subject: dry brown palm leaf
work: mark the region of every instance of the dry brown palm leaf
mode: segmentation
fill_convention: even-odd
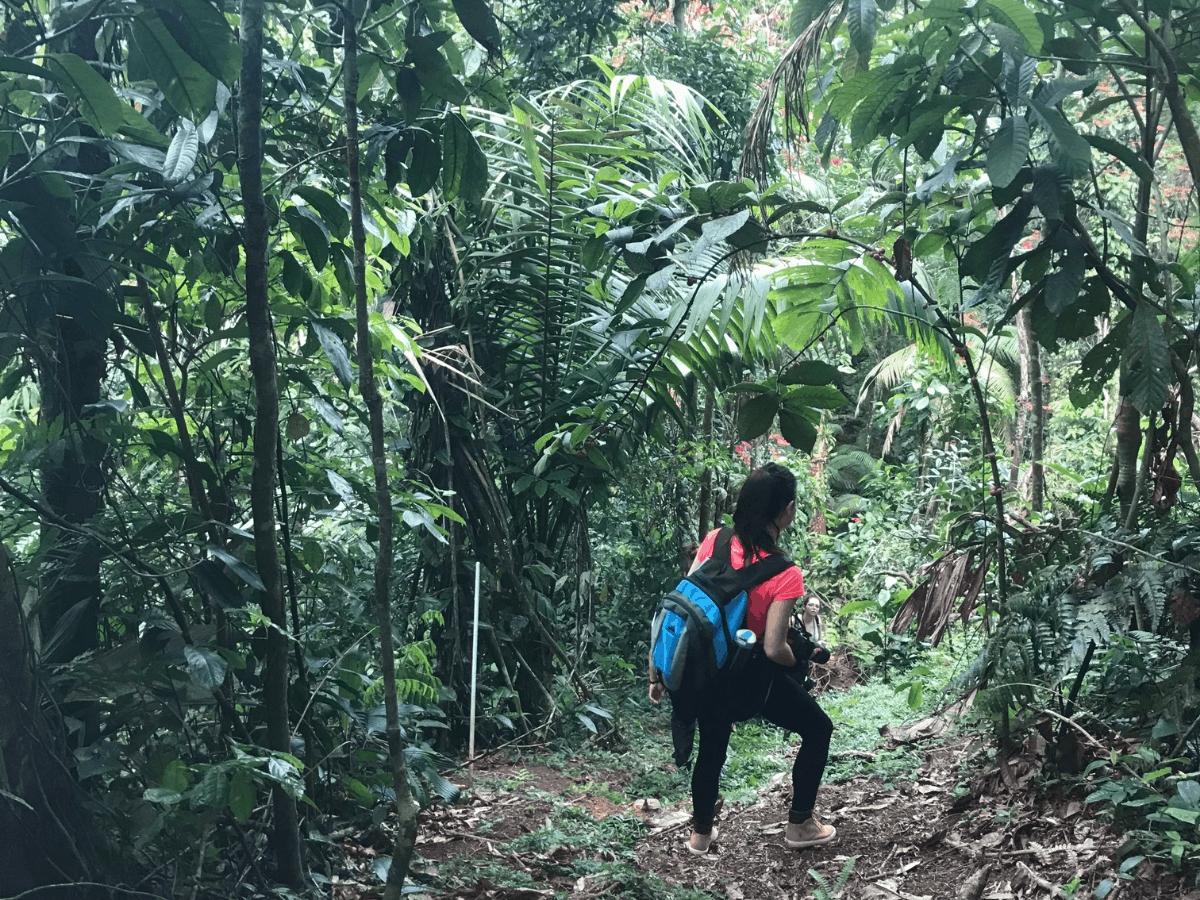
[[[939,643],[951,618],[957,613],[965,622],[975,608],[990,562],[987,556],[974,568],[975,552],[960,553],[951,551],[922,568],[930,577],[915,589],[897,612],[888,628],[896,635],[907,630],[915,619],[918,623],[917,640],[929,640],[933,647]],[[964,598],[961,604],[954,603],[960,597]]]
[[[808,117],[805,102],[809,74],[819,62],[821,50],[827,31],[843,16],[844,0],[833,0],[788,47],[766,83],[760,100],[747,126],[745,144],[739,175],[760,180],[765,179],[767,172],[767,154],[769,149],[777,95],[782,84],[783,92],[785,130],[790,141],[793,121],[799,122],[807,140],[808,137]]]

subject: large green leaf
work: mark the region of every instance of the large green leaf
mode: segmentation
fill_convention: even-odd
[[[147,144],[162,148],[168,146],[169,142],[167,138],[156,130],[154,126],[140,113],[132,106],[126,103],[122,103],[122,124],[119,130],[120,134],[135,139],[143,144]]]
[[[993,185],[1002,188],[1010,184],[1024,165],[1028,156],[1030,136],[1030,127],[1024,116],[1019,115],[1006,118],[995,135],[987,157],[987,172]]]
[[[318,213],[332,235],[343,240],[349,233],[350,227],[349,215],[337,200],[329,193],[312,185],[299,185],[292,192],[304,199],[306,203]]]
[[[466,90],[461,81],[455,76],[433,36],[423,36],[410,39],[408,45],[415,67],[416,76],[422,86],[433,95],[455,105],[463,103],[466,98]]]
[[[1088,143],[1075,129],[1057,109],[1051,109],[1031,101],[1030,107],[1050,135],[1053,156],[1063,170],[1078,178],[1087,173],[1091,160],[1091,148]]]
[[[330,329],[318,323],[313,323],[312,327],[319,340],[320,344],[332,366],[337,377],[344,387],[349,389],[353,382],[353,376],[348,352],[341,338]]]
[[[184,652],[190,673],[198,682],[213,691],[221,685],[228,670],[228,664],[221,655],[213,651],[188,645],[184,647]]]
[[[486,0],[452,0],[454,10],[469,35],[493,54],[498,54],[501,49],[501,37],[496,19]]]
[[[474,135],[462,117],[456,113],[450,113],[444,121],[442,157],[443,192],[447,200],[451,200],[459,196],[476,201],[482,197],[487,185],[487,160]]]
[[[980,284],[986,279],[994,262],[1008,257],[1013,247],[1021,236],[1032,210],[1032,201],[1024,195],[1009,211],[1003,218],[999,219],[989,232],[971,245],[963,256],[962,265],[962,274],[973,276]]]
[[[1058,269],[1049,275],[1045,282],[1045,303],[1050,313],[1057,316],[1080,301],[1080,294],[1087,268],[1083,258],[1077,255],[1066,255],[1061,258]]]
[[[168,148],[162,167],[163,180],[169,186],[183,182],[191,173],[197,160],[199,148],[199,139],[195,125],[188,119],[182,118],[176,132]]]
[[[1147,161],[1132,147],[1127,143],[1117,141],[1101,135],[1085,134],[1084,139],[1093,147],[1116,158],[1126,165],[1140,180],[1149,180],[1153,179],[1153,173]]]
[[[1071,185],[1072,180],[1069,174],[1052,165],[1042,165],[1036,167],[1033,172],[1031,195],[1034,202],[1044,217],[1050,221],[1061,221],[1073,207],[1075,202]]]
[[[820,360],[801,360],[788,369],[780,377],[778,382],[782,385],[829,385],[838,379],[838,371],[836,367]]]
[[[330,234],[323,222],[310,208],[289,205],[284,212],[284,218],[293,234],[301,240],[316,271],[322,271],[328,263],[330,252]]]
[[[134,20],[134,38],[146,67],[153,79],[162,90],[167,100],[176,111],[197,121],[203,121],[216,106],[217,79],[183,50],[159,17],[148,11]]]
[[[953,155],[942,164],[936,172],[917,186],[915,193],[916,198],[923,202],[929,201],[935,192],[953,183],[956,177],[958,164],[962,161],[962,152]]]
[[[875,0],[845,0],[846,21],[852,44],[862,58],[868,56],[873,48],[879,21],[879,11]]]
[[[248,565],[228,551],[210,544],[207,549],[210,554],[223,562],[248,585],[257,590],[264,591],[265,587],[258,573]]]
[[[1144,416],[1157,411],[1166,403],[1171,377],[1168,343],[1156,311],[1144,300],[1139,302],[1131,317],[1129,340],[1125,343],[1121,360],[1121,393],[1129,398]]]
[[[46,55],[47,68],[58,81],[89,125],[101,135],[112,135],[120,129],[124,121],[124,104],[117,96],[112,86],[81,57],[68,53]]]
[[[771,426],[779,407],[779,397],[774,394],[766,394],[753,398],[744,403],[738,411],[737,418],[738,437],[744,441],[752,440],[766,433]]]
[[[15,72],[37,78],[50,78],[57,81],[57,76],[50,70],[28,60],[7,56],[0,55],[0,72]]]
[[[803,451],[811,453],[815,444],[818,434],[816,426],[805,416],[799,414],[788,407],[779,410],[780,431],[785,440],[794,447]]]
[[[821,409],[835,409],[844,405],[848,402],[846,397],[834,386],[828,384],[824,385],[803,385],[789,390],[786,396],[787,402],[791,404],[800,403],[806,406]]]
[[[247,822],[253,812],[257,797],[257,790],[254,782],[250,775],[242,769],[238,769],[234,774],[229,783],[229,804],[230,810],[239,822]]]
[[[227,85],[234,85],[240,73],[241,55],[237,38],[222,12],[206,0],[150,0],[149,5],[155,8],[167,29],[186,53],[214,76]]]
[[[1035,12],[1022,0],[989,0],[987,5],[990,9],[993,19],[1015,30],[1024,38],[1029,52],[1036,55],[1041,52],[1043,41],[1043,33]]]
[[[442,150],[440,144],[431,133],[422,129],[413,129],[412,135],[413,140],[411,161],[407,170],[407,183],[412,197],[422,196],[433,187],[442,168]]]

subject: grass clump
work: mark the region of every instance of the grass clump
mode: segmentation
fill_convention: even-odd
[[[721,778],[721,791],[728,800],[735,803],[751,803],[756,800],[758,791],[767,785],[773,775],[791,770],[784,757],[790,743],[781,730],[774,726],[752,721],[738,724],[731,737],[727,759]]]
[[[542,853],[556,846],[563,846],[582,851],[608,851],[618,857],[629,856],[644,830],[643,822],[635,816],[615,815],[597,820],[591,813],[577,807],[560,805],[553,812],[547,825],[519,837],[506,846],[514,852]]]

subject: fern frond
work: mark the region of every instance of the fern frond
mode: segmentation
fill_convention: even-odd
[[[827,462],[826,474],[831,486],[846,491],[855,491],[863,481],[877,470],[879,461],[866,452],[856,448],[845,448],[838,451]]]
[[[1020,365],[1019,344],[1015,332],[1011,327],[1007,327],[998,334],[989,335],[986,346],[989,354],[999,360],[1005,365],[1016,367]]]
[[[984,356],[978,364],[978,369],[985,392],[988,397],[1006,408],[1010,407],[1016,402],[1017,393],[1010,374],[1004,366],[997,363],[990,357]]]

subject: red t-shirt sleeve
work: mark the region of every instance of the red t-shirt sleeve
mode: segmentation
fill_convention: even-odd
[[[805,595],[803,576],[799,567],[793,565],[766,583],[769,588],[770,594],[773,601],[801,598]]]
[[[715,547],[715,543],[721,529],[714,529],[708,533],[702,542],[696,554],[696,561],[702,561],[709,558],[713,555]]]

